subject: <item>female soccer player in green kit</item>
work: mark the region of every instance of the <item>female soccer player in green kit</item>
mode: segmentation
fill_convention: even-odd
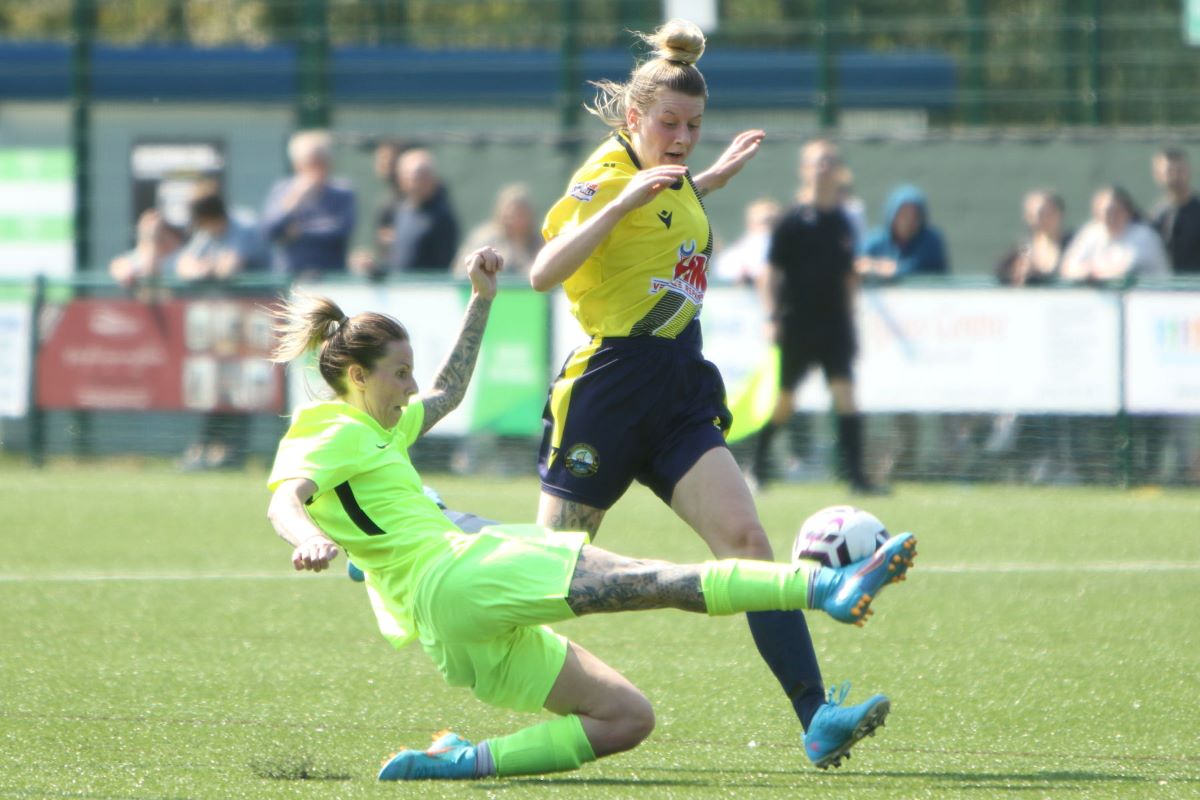
[[[760,609],[815,608],[845,622],[864,622],[881,587],[904,576],[915,552],[912,534],[897,535],[868,560],[835,571],[807,561],[794,565],[735,559],[685,565],[626,558],[588,545],[586,532],[554,532],[535,526],[495,526],[470,536],[453,527],[423,489],[407,448],[461,402],[474,368],[502,261],[495,251],[486,248],[471,255],[468,273],[473,290],[458,339],[427,393],[418,397],[409,334],[396,319],[367,312],[348,319],[330,299],[298,295],[282,308],[277,361],[286,362],[314,349],[320,372],[337,397],[299,407],[280,445],[268,483],[273,492],[267,515],[279,535],[293,546],[292,563],[297,570],[323,570],[342,548],[363,570],[381,631],[397,648],[417,638],[450,685],[467,687],[491,705],[523,711],[550,710],[559,717],[476,745],[454,734],[443,734],[426,750],[404,750],[385,763],[379,779],[461,779],[561,771],[638,745],[652,730],[655,716],[645,696],[621,675],[581,647],[552,632],[545,624],[593,613],[668,608],[722,615]],[[883,718],[877,714],[861,721],[863,736]]]
[[[635,479],[647,486],[701,536],[715,556],[772,560],[771,547],[742,474],[724,441],[731,422],[721,375],[703,356],[700,320],[714,240],[701,197],[724,186],[755,156],[765,135],[760,129],[741,132],[713,165],[693,177],[686,166],[699,139],[708,87],[696,64],[706,47],[703,33],[692,23],[673,19],[645,38],[657,55],[636,68],[624,85],[601,81],[593,112],[614,131],[576,172],[565,195],[548,211],[542,231],[547,241],[530,271],[531,285],[542,292],[562,284],[574,314],[591,341],[573,351],[549,392],[539,464],[542,491],[537,521],[548,528],[596,533],[606,512]],[[887,700],[880,695],[852,707],[826,697],[820,668],[804,615],[797,611],[750,613],[746,618],[759,653],[778,679],[805,732],[805,755],[822,768],[854,744],[861,720],[887,713]]]

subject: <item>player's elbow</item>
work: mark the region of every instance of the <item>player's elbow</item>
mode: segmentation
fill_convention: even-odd
[[[552,279],[544,268],[539,268],[539,264],[535,263],[531,269],[529,276],[530,284],[535,291],[542,292],[547,292],[556,286],[557,282]]]
[[[277,529],[291,519],[296,509],[302,509],[304,499],[291,483],[286,483],[274,491],[268,504],[266,515],[269,522]]]

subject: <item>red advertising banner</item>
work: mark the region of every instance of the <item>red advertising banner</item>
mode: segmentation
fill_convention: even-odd
[[[193,299],[146,303],[129,300],[85,299],[66,304],[44,340],[37,357],[37,404],[46,409],[99,410],[181,410],[238,412],[281,412],[283,404],[283,370],[266,360],[273,342],[270,316],[252,299]]]

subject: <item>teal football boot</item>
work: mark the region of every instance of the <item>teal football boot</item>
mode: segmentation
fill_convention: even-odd
[[[868,558],[840,568],[822,568],[814,574],[810,588],[809,608],[823,610],[836,620],[861,627],[873,612],[869,606],[882,587],[890,583],[903,581],[917,554],[915,536],[910,533],[903,533],[889,539]]]
[[[874,736],[876,729],[885,724],[885,719],[890,710],[890,702],[886,696],[878,694],[861,704],[850,706],[841,706],[851,686],[846,682],[830,690],[827,703],[819,707],[802,739],[806,755],[819,769],[826,769],[830,766],[840,767],[842,759],[849,760],[851,747],[867,736]]]
[[[436,734],[430,747],[426,750],[403,750],[386,761],[378,775],[379,781],[414,780],[456,780],[476,778],[476,748],[472,743],[449,731],[444,731]]]

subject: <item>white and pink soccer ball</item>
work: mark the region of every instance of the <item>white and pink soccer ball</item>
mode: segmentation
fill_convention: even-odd
[[[816,561],[827,567],[842,567],[868,557],[889,538],[889,534],[882,522],[872,514],[856,507],[843,505],[827,507],[818,511],[805,520],[795,538],[791,554],[793,562],[803,559]]]

